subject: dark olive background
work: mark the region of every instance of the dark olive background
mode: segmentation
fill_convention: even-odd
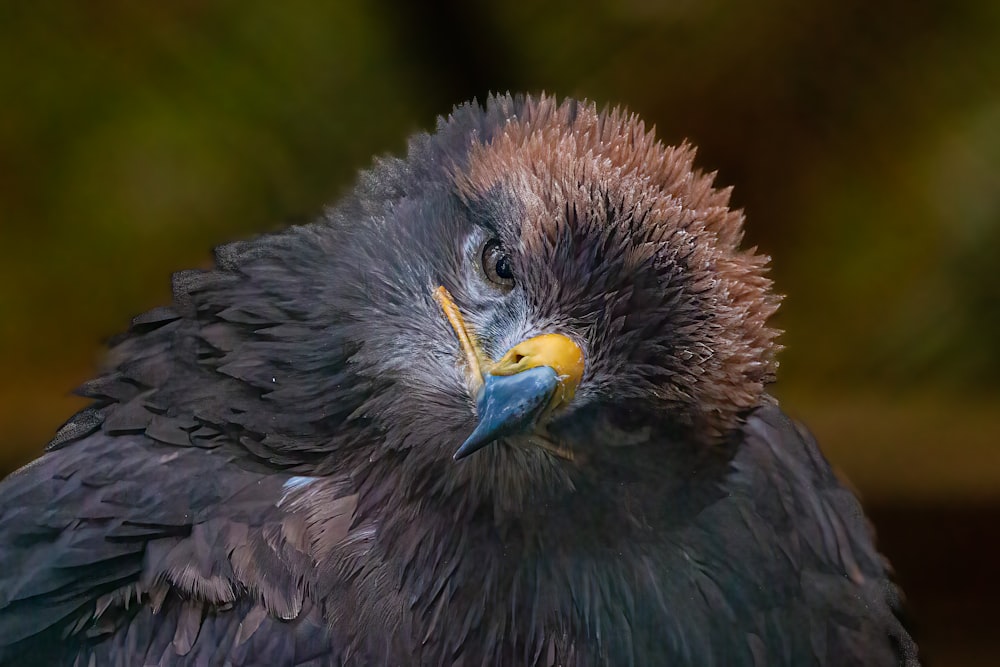
[[[1000,536],[1000,3],[834,0],[695,1],[507,2],[214,2],[131,3],[123,1],[2,3],[0,18],[0,474],[36,456],[58,425],[83,403],[67,392],[95,372],[103,339],[125,328],[131,315],[169,300],[169,272],[207,264],[210,246],[314,215],[340,195],[375,154],[401,151],[410,132],[428,128],[455,103],[495,90],[547,91],[628,106],[657,127],[664,141],[690,140],[700,147],[698,163],[734,189],[734,203],[748,211],[748,239],[773,256],[777,289],[788,295],[778,322],[787,332],[777,393],[788,412],[810,424],[832,460],[860,491],[910,598],[914,626],[930,665],[991,665],[1000,585],[994,572]]]

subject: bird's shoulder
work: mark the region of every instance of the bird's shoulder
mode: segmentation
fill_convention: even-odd
[[[759,651],[784,645],[793,656],[801,654],[791,646],[800,642],[823,664],[915,664],[916,648],[899,619],[901,596],[890,576],[888,563],[875,548],[873,531],[856,496],[835,473],[810,432],[774,404],[758,408],[745,420],[720,500],[702,511],[694,524],[712,553],[717,573],[729,573],[730,599],[738,601],[740,588],[755,606],[749,610],[755,620],[759,642],[748,636],[748,642]],[[779,618],[781,628],[801,627],[799,636],[766,637]],[[781,655],[768,655],[763,664],[785,664]]]
[[[356,499],[345,486],[329,479],[298,476],[242,460],[236,448],[170,445],[142,434],[108,435],[100,430],[50,451],[0,484],[0,664],[24,664],[24,659],[58,658],[44,653],[60,645],[109,665],[113,657],[128,664],[175,664],[224,654],[234,664],[280,664],[300,655],[321,659],[332,647],[320,607],[307,593],[317,551],[348,533]]]
[[[326,549],[349,531],[356,495],[331,472],[312,480],[318,458],[335,459],[326,449],[355,434],[347,425],[331,435],[325,424],[343,424],[357,404],[337,388],[349,386],[354,400],[369,389],[364,382],[345,382],[342,373],[353,347],[332,345],[323,324],[305,320],[297,299],[307,299],[307,289],[297,289],[295,300],[275,297],[288,288],[290,272],[311,258],[311,230],[294,228],[281,234],[217,248],[215,269],[178,272],[173,278],[173,304],[136,316],[127,331],[111,340],[102,374],[76,391],[93,402],[59,429],[43,456],[0,483],[0,663],[32,646],[54,646],[62,641],[108,646],[107,637],[129,637],[128,660],[169,663],[165,657],[134,653],[158,645],[152,632],[169,633],[171,649],[180,655],[214,644],[232,643],[239,626],[241,645],[253,647],[246,633],[275,619],[284,629],[267,640],[274,646],[294,640],[297,618],[321,625],[320,612],[307,595],[315,548]],[[290,377],[289,359],[297,354],[296,364],[324,369],[316,381]],[[290,244],[302,251],[297,264],[276,259]],[[229,640],[209,636],[228,628]],[[308,480],[309,494],[298,493]],[[313,344],[290,344],[308,338]]]

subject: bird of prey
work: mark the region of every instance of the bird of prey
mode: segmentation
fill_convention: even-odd
[[[314,222],[216,249],[214,269],[175,274],[172,305],[139,315],[113,343],[101,375],[78,390],[94,401],[59,429],[44,455],[0,483],[0,665],[21,665],[696,666],[917,665],[916,647],[897,617],[900,600],[854,496],[839,482],[811,436],[783,413],[766,389],[776,373],[777,331],[768,324],[779,303],[765,274],[767,258],[741,246],[743,215],[728,207],[729,193],[694,166],[691,146],[664,147],[633,114],[549,97],[492,96],[487,103],[459,106],[430,133],[413,137],[404,158],[378,160],[346,198]]]

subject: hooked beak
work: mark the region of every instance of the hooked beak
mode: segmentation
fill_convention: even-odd
[[[475,429],[454,454],[455,461],[461,459],[501,438],[522,433],[533,433],[555,411],[571,402],[584,370],[584,357],[581,348],[567,336],[560,334],[544,334],[522,341],[510,349],[495,363],[482,353],[474,336],[466,326],[460,312],[445,288],[439,286],[434,295],[456,333],[465,353],[470,390],[477,393],[477,410],[479,421]],[[568,459],[573,457],[541,436],[537,436],[533,441],[556,454]]]

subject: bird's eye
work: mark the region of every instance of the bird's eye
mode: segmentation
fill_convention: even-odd
[[[482,269],[487,279],[492,283],[503,289],[508,290],[514,286],[514,279],[511,261],[509,256],[498,239],[490,239],[484,246],[482,252]]]

